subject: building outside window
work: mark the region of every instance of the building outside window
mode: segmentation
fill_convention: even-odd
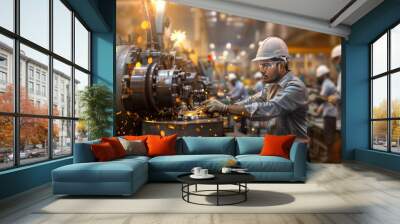
[[[42,85],[42,90],[41,88],[42,92],[42,96],[46,97],[46,86]]]
[[[36,84],[36,95],[40,96],[39,95],[41,94],[40,89],[41,91],[40,86],[40,84]]]
[[[7,75],[8,63],[7,56],[3,54],[0,54],[0,91],[4,92],[5,90],[6,92],[7,82]]]
[[[34,70],[32,66],[29,66],[29,72],[28,70],[29,78],[29,79],[33,80],[34,78]]]
[[[38,69],[36,69],[36,80],[39,81],[40,81],[40,70]]]
[[[42,78],[42,83],[46,83],[46,74],[44,73],[43,72],[41,76]]]
[[[32,81],[29,81],[28,84],[28,93],[30,94],[34,94],[34,85]]]

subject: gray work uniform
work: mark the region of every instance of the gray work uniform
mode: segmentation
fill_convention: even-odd
[[[338,115],[338,111],[337,106],[329,102],[325,102],[321,104],[322,110],[323,123],[324,131],[324,136],[325,142],[328,147],[328,151],[331,152],[332,150],[332,145],[333,145],[335,141],[336,125],[336,118]],[[326,78],[323,82],[321,88],[320,95],[326,97],[337,95],[337,90],[333,82],[328,78]]]
[[[307,139],[307,122],[306,118],[308,107],[307,98],[308,100],[308,94],[304,83],[297,77],[290,72],[289,72],[276,83],[266,85],[263,91],[259,92],[245,100],[244,100],[236,104],[243,105],[249,113],[251,119],[267,121],[267,134],[281,135],[294,134],[299,138]],[[271,97],[271,89],[276,88],[275,94]]]
[[[245,87],[241,81],[237,80],[234,85],[232,90],[229,93],[229,95],[233,101],[237,101],[245,99],[248,97],[248,93]]]
[[[326,97],[332,96],[337,94],[337,90],[334,84],[330,79],[326,78],[323,82],[321,88],[320,95]],[[322,113],[322,117],[337,117],[338,113],[337,107],[331,103],[327,102],[324,102],[321,106],[323,111]]]
[[[257,83],[255,85],[254,90],[255,92],[259,92],[263,90],[264,89],[264,85],[262,81],[257,81]]]

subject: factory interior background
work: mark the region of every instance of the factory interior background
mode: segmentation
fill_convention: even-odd
[[[138,134],[152,134],[169,135],[177,133],[181,136],[263,136],[266,132],[267,121],[253,120],[234,115],[208,114],[201,110],[203,100],[215,98],[225,103],[234,103],[238,101],[237,96],[233,96],[235,87],[229,81],[229,75],[234,74],[243,85],[248,97],[260,91],[261,74],[256,63],[252,62],[262,41],[269,36],[281,37],[287,44],[291,58],[289,65],[290,70],[305,83],[308,91],[307,129],[309,137],[309,160],[317,162],[341,162],[341,120],[339,112],[333,116],[337,126],[325,128],[322,114],[319,109],[324,103],[317,100],[322,89],[317,77],[317,67],[325,64],[329,70],[329,78],[337,89],[339,72],[331,58],[333,48],[341,44],[340,37],[232,15],[215,11],[202,9],[171,2],[164,2],[153,4],[138,0],[118,0],[116,14],[116,99],[116,116],[115,123],[117,135]],[[146,82],[146,75],[153,78],[154,82]],[[334,106],[340,111],[340,102],[336,102]],[[154,72],[153,64],[160,68],[158,72]],[[177,81],[183,77],[186,81]],[[331,136],[326,136],[327,129]],[[174,72],[178,78],[172,77]]]

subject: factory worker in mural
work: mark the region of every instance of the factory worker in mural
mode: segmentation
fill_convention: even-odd
[[[329,68],[325,65],[319,65],[316,70],[317,81],[320,87],[320,94],[319,98],[321,98],[321,104],[317,111],[318,115],[322,115],[323,119],[324,139],[328,152],[328,163],[330,158],[333,158],[333,150],[332,148],[335,141],[336,125],[336,120],[338,113],[337,108],[335,104],[335,98],[337,98],[337,90],[335,85],[330,78],[330,72]]]
[[[256,120],[262,120],[267,122],[267,134],[280,135],[286,135],[291,134],[296,135],[298,140],[308,141],[306,116],[308,108],[307,102],[308,94],[304,83],[289,70],[288,63],[289,57],[288,48],[285,42],[281,39],[277,37],[268,37],[263,41],[258,50],[256,57],[253,61],[258,64],[259,70],[262,74],[264,84],[266,84],[265,88],[260,92],[241,101],[230,105],[227,105],[215,99],[208,100],[203,103],[208,112],[216,112],[240,115]]]
[[[228,81],[229,81],[231,86],[231,90],[229,91],[228,95],[233,102],[236,102],[244,99],[248,97],[248,93],[245,87],[242,82],[238,79],[235,73],[229,73],[228,76]]]
[[[256,81],[256,82],[254,86],[254,92],[256,93],[262,91],[264,87],[263,77],[261,71],[260,73],[259,71],[254,74],[254,78]]]

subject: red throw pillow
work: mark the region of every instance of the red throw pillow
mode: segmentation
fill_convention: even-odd
[[[139,140],[145,142],[148,136],[147,135],[143,135],[139,136],[127,135],[129,136],[124,136],[123,138],[130,141],[134,141]]]
[[[126,156],[126,152],[122,145],[118,139],[117,137],[103,137],[101,140],[101,142],[106,142],[110,143],[110,144],[114,150],[117,157],[118,158],[124,157]]]
[[[115,152],[111,144],[107,142],[103,142],[98,144],[93,144],[91,145],[91,149],[97,161],[109,161],[117,158],[117,155],[116,157]]]
[[[265,156],[279,156],[288,159],[290,158],[290,148],[296,137],[295,135],[286,135],[282,136],[270,135],[265,135],[264,137],[264,141],[262,151],[261,149],[260,155]]]
[[[174,135],[166,136],[164,137],[156,135],[150,135],[148,136],[146,141],[148,148],[148,156],[155,157],[153,156],[170,155],[176,155],[176,140],[177,136],[175,133]]]

